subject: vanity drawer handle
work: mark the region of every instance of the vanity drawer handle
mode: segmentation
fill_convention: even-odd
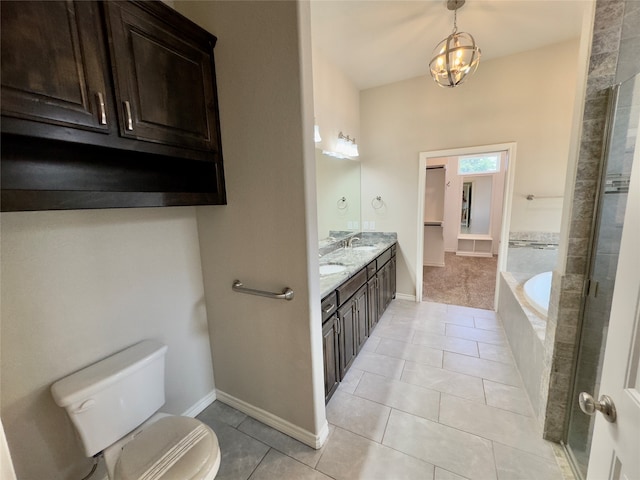
[[[334,310],[335,308],[335,304],[330,304],[330,305],[323,309],[323,313],[327,314]]]

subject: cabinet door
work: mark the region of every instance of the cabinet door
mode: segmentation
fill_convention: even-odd
[[[388,265],[388,261],[377,273],[376,277],[378,281],[378,311],[382,314],[385,310],[387,306],[388,293],[390,288],[389,284]]]
[[[378,315],[382,315],[395,295],[395,287],[396,283],[395,276],[395,257],[394,257],[386,263],[377,273],[377,278],[379,283],[378,298]]]
[[[2,1],[1,12],[1,100],[3,116],[95,131],[108,131],[108,111],[111,100],[106,81],[107,67],[98,7],[94,1]],[[35,135],[32,127],[20,126],[12,127],[12,133]],[[47,136],[47,131],[59,128],[43,126],[40,135]],[[3,124],[3,131],[9,128]]]
[[[330,319],[326,321],[323,327],[323,343],[324,375],[325,397],[325,404],[329,400],[337,388],[340,380],[338,334],[336,328],[338,324],[338,319],[337,315],[333,315]]]
[[[389,302],[396,297],[396,258],[397,257],[393,256],[390,261],[389,271],[390,281],[390,295]]]
[[[218,112],[214,74],[213,51],[216,38],[186,25],[181,26],[178,15],[172,15],[171,24],[162,20],[162,13],[149,2],[105,2],[107,17],[116,90],[116,103],[120,121],[120,135],[130,138],[199,150],[219,151]]]
[[[367,302],[368,309],[369,331],[369,336],[377,324],[379,319],[378,312],[378,283],[377,278],[373,277],[367,284],[368,295]]]
[[[338,310],[339,332],[340,379],[344,378],[345,373],[347,372],[356,356],[357,352],[356,345],[356,319],[357,311],[355,306],[355,302],[352,298]]]
[[[356,353],[358,353],[361,349],[368,337],[368,292],[366,284],[354,295],[354,299],[356,312],[355,322],[356,330]]]

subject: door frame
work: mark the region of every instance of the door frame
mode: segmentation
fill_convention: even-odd
[[[494,144],[421,152],[419,153],[418,170],[418,197],[417,201],[418,207],[417,224],[416,281],[416,302],[421,302],[423,297],[423,269],[424,235],[424,201],[426,186],[426,172],[428,160],[432,158],[458,156],[506,151],[507,153],[505,183],[503,197],[502,220],[498,258],[497,272],[503,271],[506,267],[507,256],[515,174],[517,142],[509,142],[507,143]],[[494,300],[494,309],[497,302],[499,293],[500,277],[496,274],[496,284]]]

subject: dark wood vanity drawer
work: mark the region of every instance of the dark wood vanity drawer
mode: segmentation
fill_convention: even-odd
[[[393,249],[389,248],[380,255],[377,259],[377,268],[378,270],[384,266],[391,258],[392,254],[392,250]]]
[[[334,291],[322,300],[321,304],[322,318],[323,323],[328,319],[336,312],[338,304],[337,303],[337,296],[335,291]]]
[[[376,261],[374,260],[368,264],[366,268],[367,270],[367,279],[369,279],[375,276],[377,268],[376,267]]]
[[[361,287],[366,283],[367,279],[367,270],[368,269],[364,268],[356,274],[349,280],[340,286],[336,291],[338,298],[338,307],[344,303]]]

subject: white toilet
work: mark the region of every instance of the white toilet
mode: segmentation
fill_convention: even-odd
[[[164,387],[164,366],[167,346],[153,340],[146,340],[64,378],[53,384],[51,390],[55,403],[65,408],[77,431],[86,455],[91,457],[103,451],[110,480],[210,480],[216,477],[220,463],[220,451],[217,437],[211,428],[194,418],[169,415],[157,412],[165,402]]]

